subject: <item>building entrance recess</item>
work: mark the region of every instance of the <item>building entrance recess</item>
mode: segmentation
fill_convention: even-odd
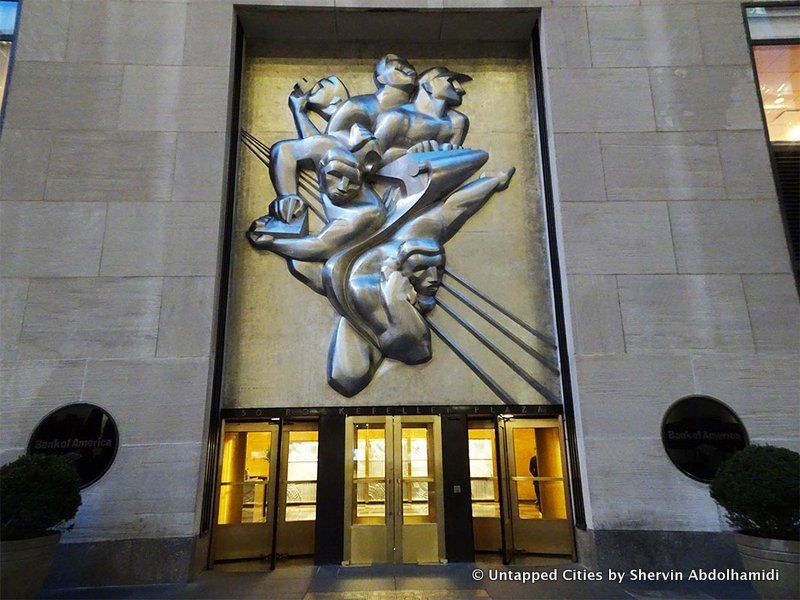
[[[440,416],[387,417],[349,417],[346,421],[345,461],[344,564],[407,563],[437,563],[445,561],[442,484]]]
[[[517,555],[538,554],[575,557],[569,491],[564,474],[566,462],[563,443],[563,429],[561,418],[533,419],[502,416],[496,420],[470,420],[468,432],[474,547],[476,552],[497,552],[502,554],[504,563],[512,562]]]
[[[289,423],[282,426],[272,422],[255,423],[224,423],[222,437],[222,452],[217,497],[217,510],[213,536],[212,561],[259,559],[270,557],[274,547],[278,556],[305,556],[314,554],[318,449],[318,433],[316,423]]]

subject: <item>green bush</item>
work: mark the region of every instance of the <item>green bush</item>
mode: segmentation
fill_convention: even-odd
[[[713,499],[727,511],[730,524],[744,534],[775,539],[800,539],[800,454],[787,449],[770,446],[749,445],[741,451],[722,463],[710,486],[710,493]]]
[[[74,517],[81,503],[79,477],[74,467],[60,456],[40,454],[36,455],[24,455],[0,468],[0,539],[7,540],[31,538],[49,534],[58,525],[70,520]]]

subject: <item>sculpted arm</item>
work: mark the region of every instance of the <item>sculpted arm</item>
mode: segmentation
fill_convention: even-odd
[[[380,337],[381,348],[387,356],[411,364],[423,362],[430,358],[430,334],[428,326],[421,314],[412,304],[416,293],[407,278],[397,271],[385,266],[382,271],[380,288],[382,305],[385,311],[388,323],[385,331]]]
[[[451,120],[453,124],[453,134],[449,142],[455,146],[462,146],[466,138],[469,128],[469,119],[463,114],[453,109],[450,114]]]
[[[289,106],[292,113],[295,125],[299,138],[308,138],[322,133],[319,130],[311,120],[304,108],[306,98],[293,94],[289,96]]]
[[[405,124],[405,118],[397,111],[392,111],[382,115],[378,120],[374,134],[380,145],[383,158],[383,164],[387,164],[406,154],[407,149],[403,147],[394,147],[395,143],[398,139]]]
[[[354,124],[358,124],[368,129],[372,130],[372,123],[369,115],[365,109],[354,100],[350,100],[341,105],[331,118],[326,129],[326,133],[331,134],[341,133],[347,134]]]
[[[345,219],[334,219],[323,227],[317,234],[299,238],[277,238],[268,243],[267,248],[285,258],[306,261],[322,261],[328,258],[349,239],[356,233],[353,222]]]
[[[512,168],[494,175],[484,176],[464,186],[453,193],[442,203],[429,211],[429,218],[438,218],[441,228],[441,243],[448,241],[463,225],[466,221],[478,211],[495,192],[506,188],[515,170]]]
[[[278,196],[296,195],[298,191],[297,169],[305,165],[313,166],[323,157],[328,150],[339,144],[334,139],[321,135],[316,135],[302,140],[288,140],[277,143],[272,148],[270,170],[270,176],[275,190]]]

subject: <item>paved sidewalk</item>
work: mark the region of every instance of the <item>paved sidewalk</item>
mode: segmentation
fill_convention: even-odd
[[[547,571],[552,573],[553,568],[460,563],[456,564],[424,566],[412,565],[384,565],[369,567],[318,566],[298,564],[280,565],[274,572],[264,571],[264,565],[254,564],[250,571],[233,572],[218,568],[201,574],[196,580],[186,584],[44,590],[43,598],[118,598],[137,599],[188,598],[314,600],[388,600],[535,599],[642,599],[758,599],[749,583],[723,583],[671,582],[646,583],[572,582],[563,581],[564,570],[583,569],[579,564],[559,567],[559,580],[533,583],[490,581],[488,569],[518,572]],[[475,569],[482,569],[485,577],[478,581],[472,576]]]

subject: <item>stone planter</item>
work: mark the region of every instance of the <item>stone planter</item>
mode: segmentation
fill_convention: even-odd
[[[0,598],[36,598],[50,570],[51,564],[62,533],[57,533],[30,539],[7,541],[0,542],[0,578],[2,582],[0,589]]]
[[[753,586],[761,598],[796,598],[800,584],[800,541],[780,540],[756,537],[737,533],[735,538],[745,571],[754,571],[778,569],[778,577],[776,581],[755,581],[751,582]]]

